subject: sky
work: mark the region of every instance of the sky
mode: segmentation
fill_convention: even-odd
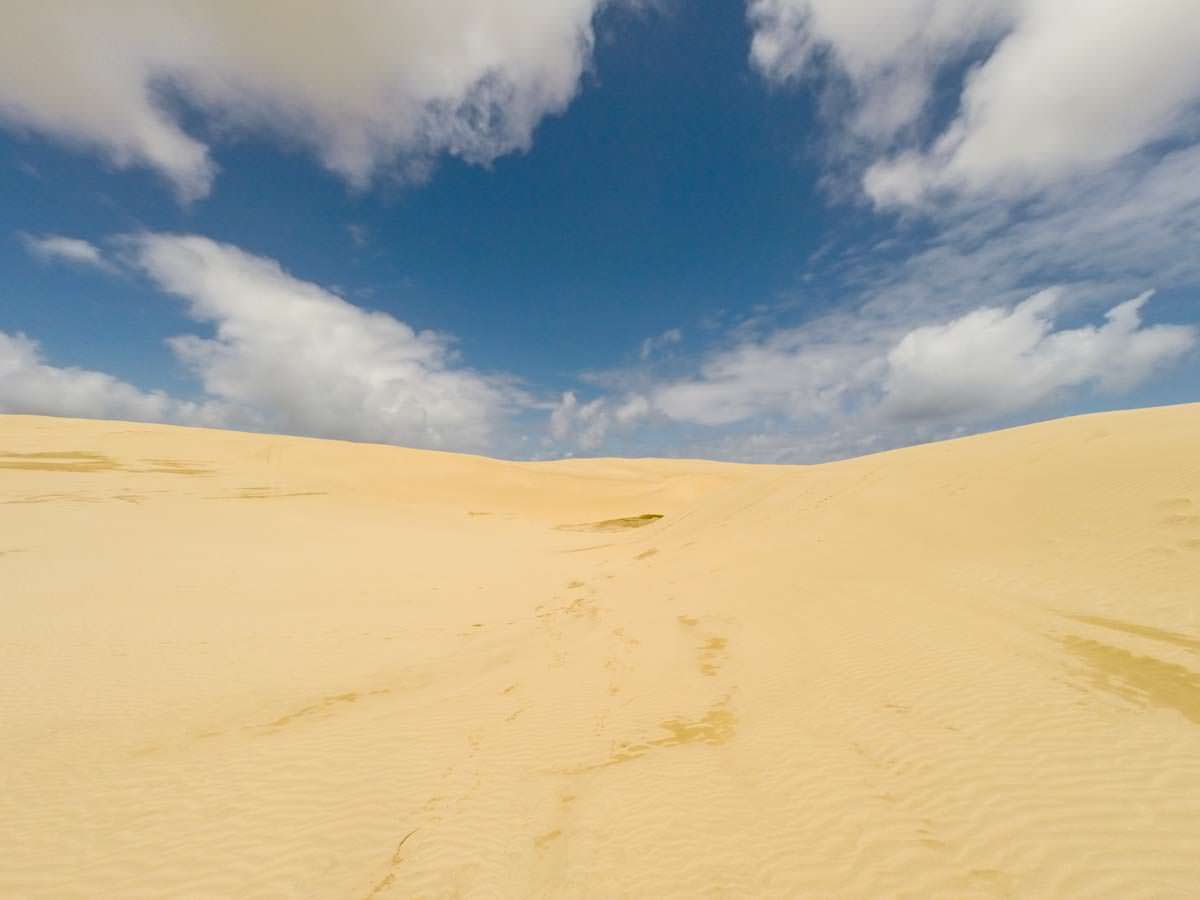
[[[711,0],[350,0],[334,5],[212,0],[122,0],[93,5],[50,0],[0,10],[0,412],[160,422],[369,441],[526,459],[572,456],[676,456],[807,464],[1075,413],[1200,400],[1200,20],[1192,0]]]

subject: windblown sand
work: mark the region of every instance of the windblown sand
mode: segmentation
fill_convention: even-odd
[[[816,467],[754,467],[700,462],[595,460],[532,464],[374,446],[166,427],[3,416],[0,430],[0,896],[17,898],[802,897],[1200,897],[1200,405],[1082,417]]]

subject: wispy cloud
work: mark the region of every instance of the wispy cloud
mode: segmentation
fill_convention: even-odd
[[[371,235],[370,230],[367,226],[359,223],[350,223],[345,226],[347,232],[355,246],[360,248],[364,247],[369,243]]]
[[[20,237],[27,250],[35,257],[45,262],[63,262],[71,264],[91,267],[107,271],[114,271],[114,267],[105,257],[100,248],[85,240],[58,235],[34,235],[22,234]]]
[[[1195,254],[1195,235],[1200,233],[1200,147],[1181,147],[1151,159],[1136,159],[1044,189],[1018,205],[965,198],[916,223],[883,215],[877,235],[824,249],[805,274],[834,300],[818,314],[798,297],[709,325],[713,343],[689,356],[674,330],[642,340],[633,360],[609,370],[581,373],[582,388],[562,396],[547,426],[547,438],[562,451],[671,453],[773,461],[817,461],[959,434],[1100,392],[1115,399],[1179,364],[1195,344],[1195,326],[1142,324],[1142,315],[1154,306],[1147,287],[1200,290],[1200,255]],[[1063,318],[1083,321],[1071,328],[1058,325]]]
[[[570,393],[554,414],[559,424],[553,437],[566,446],[592,451],[600,447],[616,425],[675,426],[665,442],[654,445],[652,451],[760,461],[813,462],[959,434],[1017,415],[1035,412],[1086,389],[1119,395],[1138,386],[1195,349],[1197,328],[1181,325],[1144,325],[1139,314],[1151,295],[1147,292],[1110,308],[1099,323],[1067,328],[1055,327],[1062,292],[1049,289],[1010,307],[979,307],[947,321],[919,326],[886,340],[862,333],[834,340],[825,330],[830,322],[813,323],[821,337],[802,328],[775,332],[760,342],[743,342],[705,357],[694,377],[650,385],[646,393],[596,397],[582,404]]]
[[[644,361],[667,348],[680,343],[683,338],[681,329],[673,328],[665,331],[661,334],[644,339],[641,345],[639,353],[640,359]]]

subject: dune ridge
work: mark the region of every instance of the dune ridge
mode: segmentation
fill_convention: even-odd
[[[137,424],[0,415],[0,767],[0,897],[290,897],[1194,897],[1200,873],[1200,404],[1077,417],[819,466],[752,466],[677,460],[574,460],[531,464],[380,446]]]

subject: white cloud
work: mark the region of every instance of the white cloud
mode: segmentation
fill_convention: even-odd
[[[312,149],[326,167],[360,186],[385,167],[415,178],[443,151],[477,164],[529,146],[539,120],[564,110],[575,94],[593,47],[592,17],[605,0],[441,0],[437,4],[354,0],[302,8],[287,0],[236,3],[219,0],[121,0],[98,4],[47,0],[39,3],[9,4],[0,15],[0,117],[18,126],[103,152],[116,166],[147,165],[169,178],[185,200],[204,196],[217,171],[204,138],[185,131],[171,100],[178,96],[208,115],[209,133],[264,131]]]
[[[348,223],[345,227],[347,232],[355,246],[359,248],[363,248],[370,242],[371,236],[370,229],[365,225],[357,223]]]
[[[945,324],[925,326],[908,332],[888,353],[881,414],[886,418],[904,421],[953,421],[964,424],[992,420],[1045,403],[1067,389],[1093,383],[1105,391],[1125,391],[1143,382],[1158,368],[1175,361],[1195,345],[1195,328],[1176,325],[1141,326],[1139,312],[1150,297],[1150,291],[1110,309],[1103,325],[1054,331],[1054,313],[1059,297],[1056,291],[1043,291],[1010,309],[981,308]]]
[[[672,345],[682,342],[682,331],[678,328],[665,330],[662,334],[644,339],[641,345],[639,355],[641,360],[646,361],[653,355]]]
[[[1131,162],[1096,175],[1055,186],[1015,210],[1006,203],[970,204],[944,209],[927,236],[918,237],[902,228],[892,232],[893,247],[877,255],[871,246],[851,246],[846,258],[833,262],[836,273],[819,272],[819,278],[833,278],[847,287],[836,328],[827,329],[828,336],[886,332],[891,336],[932,321],[943,321],[981,306],[1012,306],[1042,285],[1058,283],[1071,286],[1068,299],[1094,310],[1106,308],[1154,283],[1162,289],[1200,288],[1200,255],[1195,254],[1195,236],[1200,228],[1200,146],[1176,150],[1149,164]]]
[[[653,422],[702,427],[685,440],[677,431],[672,444],[653,446],[650,452],[684,452],[745,460],[815,461],[949,436],[1041,408],[1091,388],[1116,395],[1138,387],[1196,346],[1197,330],[1189,325],[1142,325],[1140,313],[1151,291],[1109,308],[1101,324],[1055,329],[1055,315],[1069,307],[1061,290],[1052,288],[1005,307],[974,307],[941,324],[905,325],[913,309],[890,319],[871,307],[833,312],[795,328],[777,329],[760,338],[742,337],[702,359],[694,377],[643,386],[645,393],[628,395],[620,407],[604,395],[592,401],[588,425],[596,428],[592,448],[600,445],[626,405],[632,413],[624,423]],[[576,409],[562,414],[563,422],[575,422]]]
[[[180,404],[161,392],[146,392],[104,373],[76,368],[59,368],[46,363],[37,343],[23,335],[0,332],[0,412],[149,421],[177,421],[195,419],[200,411],[193,404]]]
[[[321,287],[289,275],[277,263],[201,237],[172,235],[144,235],[126,238],[129,260],[164,290],[186,299],[191,317],[214,326],[213,338],[188,335],[169,339],[172,350],[198,376],[206,396],[221,406],[226,422],[256,430],[390,442],[422,447],[476,449],[487,447],[498,424],[524,399],[506,379],[482,375],[456,365],[449,340],[433,332],[418,332],[386,313],[362,310]]]
[[[570,435],[573,425],[573,420],[579,405],[576,394],[571,391],[563,393],[557,405],[553,408],[549,420],[549,429],[552,438],[557,441],[565,441]]]
[[[880,156],[866,171],[862,185],[879,205],[914,205],[941,191],[970,194],[1019,192],[1104,168],[1161,139],[1194,137],[1200,93],[1200,19],[1193,0],[1058,0],[1044,3],[1031,0],[907,0],[882,5],[860,0],[750,0],[750,16],[755,28],[752,59],[766,76],[782,81],[815,72],[826,57],[850,85],[850,101],[835,110],[858,137],[873,140]],[[919,138],[923,115],[928,113],[935,81],[981,42],[992,47],[965,78],[953,120],[928,144]]]
[[[651,410],[650,402],[644,395],[634,394],[626,397],[613,412],[614,419],[618,424],[625,425],[635,422],[648,416]]]
[[[549,420],[549,432],[552,440],[560,444],[570,444],[585,450],[592,450],[602,445],[614,428],[624,429],[649,416],[652,411],[651,402],[644,396],[636,393],[628,394],[618,401],[603,396],[581,404],[573,391],[564,393],[552,410]]]
[[[85,240],[56,235],[37,236],[33,235],[22,235],[23,242],[30,253],[37,258],[46,262],[55,262],[59,261],[111,271],[112,267],[97,247]]]
[[[748,0],[748,13],[754,30],[751,48],[751,62],[767,77],[778,82],[801,79],[819,70],[830,55],[835,69],[849,80],[854,104],[844,122],[861,137],[887,140],[919,118],[931,96],[934,76],[942,63],[960,56],[974,42],[995,34],[1010,24],[1020,0],[894,0],[885,4],[864,0]]]
[[[183,335],[168,339],[169,346],[201,383],[201,401],[178,400],[158,391],[146,392],[105,373],[52,366],[44,362],[37,344],[23,335],[0,334],[0,410],[99,418],[117,418],[243,428],[250,430],[397,443],[411,446],[465,450],[497,449],[508,417],[528,404],[528,398],[507,377],[482,375],[457,364],[449,338],[432,332],[419,332],[388,314],[360,309],[321,287],[289,275],[276,262],[197,236],[146,234],[120,238],[123,263],[145,274],[163,290],[185,299],[190,317],[213,327],[213,336]]]
[[[608,402],[604,397],[580,404],[574,392],[569,391],[564,393],[552,411],[549,422],[550,435],[556,442],[573,444],[583,449],[593,449],[602,443],[613,423]]]
[[[701,363],[699,376],[664,384],[651,392],[654,407],[671,419],[713,426],[729,425],[765,415],[780,415],[796,418],[833,414],[841,405],[846,395],[869,381],[879,370],[879,360],[872,355],[872,343],[820,334],[820,323],[811,329],[779,329],[763,340],[747,339],[713,353]]]
[[[635,426],[653,416],[655,409],[652,399],[643,392],[643,388],[654,388],[656,380],[653,373],[665,361],[657,357],[671,356],[670,349],[682,342],[684,333],[678,328],[671,328],[657,335],[645,338],[640,344],[635,367],[582,372],[578,379],[603,393],[587,402],[581,402],[574,391],[565,391],[551,410],[548,422],[549,442],[591,452],[604,444],[610,437],[630,434]]]

